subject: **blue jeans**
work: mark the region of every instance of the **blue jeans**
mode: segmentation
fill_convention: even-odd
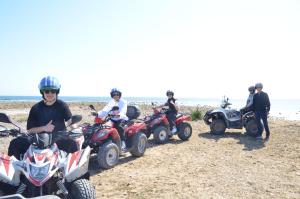
[[[258,127],[258,130],[261,136],[263,132],[263,128],[261,124],[261,119],[263,122],[264,128],[266,132],[266,137],[269,137],[270,136],[270,132],[267,119],[268,113],[265,111],[255,111],[255,115]]]

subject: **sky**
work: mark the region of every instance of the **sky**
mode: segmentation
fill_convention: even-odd
[[[265,90],[272,99],[300,99],[299,85],[300,49],[300,0],[294,0],[190,0],[115,0],[99,1],[55,0],[34,1],[0,0],[0,68],[1,74],[0,95],[39,95],[38,86],[39,82],[44,76],[51,75],[58,78],[62,86],[60,96],[108,96],[111,88],[116,87],[122,91],[124,96],[151,97],[164,97],[167,89],[173,90],[176,97],[220,98],[224,95],[234,98],[245,98],[248,94],[247,88],[257,82],[262,82]]]

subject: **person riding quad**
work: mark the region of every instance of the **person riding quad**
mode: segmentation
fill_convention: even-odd
[[[177,132],[177,130],[176,126],[175,121],[178,111],[178,107],[176,103],[176,100],[178,100],[174,98],[174,92],[170,90],[169,89],[166,93],[166,95],[168,98],[167,102],[164,104],[157,107],[159,108],[163,108],[161,107],[167,106],[168,108],[168,112],[167,110],[166,114],[170,127],[171,131],[173,134]]]
[[[121,99],[122,94],[121,91],[116,88],[113,88],[110,93],[111,98],[112,98],[108,103],[102,110],[98,112],[98,117],[105,117],[110,113],[112,112],[113,113],[113,117],[111,119],[112,123],[113,121],[114,126],[117,130],[121,139],[121,149],[124,150],[126,149],[125,136],[124,130],[122,126],[123,123],[128,120],[128,117],[126,116],[127,108],[127,101],[123,99]]]
[[[72,115],[68,105],[63,101],[58,99],[58,95],[60,91],[61,86],[57,78],[51,76],[43,77],[39,84],[39,89],[41,94],[44,99],[37,103],[30,110],[27,122],[27,130],[29,134],[37,133],[38,137],[37,142],[38,146],[43,147],[49,138],[49,134],[48,133],[66,130],[66,125],[70,125],[72,121]],[[8,155],[10,156],[14,155],[17,159],[21,159],[21,155],[25,154],[31,143],[30,142],[27,136],[21,136],[16,138],[11,141],[8,150]],[[69,153],[75,152],[77,148],[76,142],[72,140],[58,140],[56,143],[59,149]]]
[[[246,104],[246,105],[245,107],[241,109],[241,111],[243,114],[250,111],[253,103],[253,99],[255,92],[255,86],[251,86],[248,88],[249,94]]]

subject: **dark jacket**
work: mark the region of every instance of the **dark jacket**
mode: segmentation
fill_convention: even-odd
[[[253,110],[256,111],[264,111],[268,112],[270,111],[270,107],[271,105],[269,99],[268,94],[262,91],[260,93],[256,93],[253,98]]]

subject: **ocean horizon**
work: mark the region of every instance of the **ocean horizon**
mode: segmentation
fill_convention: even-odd
[[[271,108],[270,115],[278,118],[292,120],[300,120],[300,99],[270,99],[271,103]],[[218,98],[178,98],[177,102],[179,105],[194,106],[211,106],[218,107],[221,103],[222,98],[216,99]],[[59,96],[59,99],[63,100],[67,102],[106,102],[110,100],[110,97],[96,96]],[[124,97],[129,103],[142,104],[151,104],[151,102],[162,103],[166,101],[166,97]],[[0,96],[0,102],[19,101],[38,101],[42,99],[41,96]],[[246,105],[246,99],[229,99],[230,103],[232,103],[232,108],[239,109]]]

